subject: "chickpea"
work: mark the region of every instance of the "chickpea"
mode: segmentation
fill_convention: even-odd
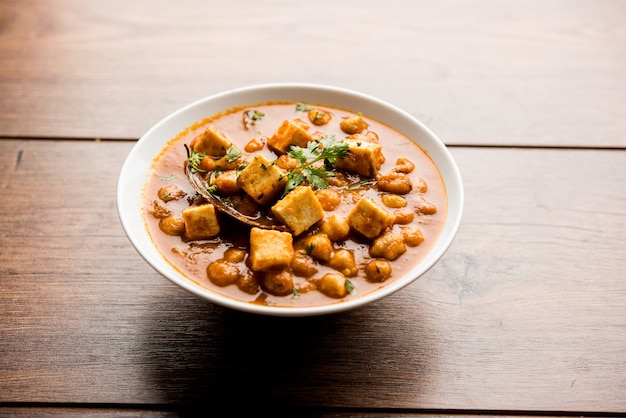
[[[318,272],[317,265],[316,261],[312,257],[299,252],[295,254],[295,255],[291,263],[291,268],[293,272],[296,276],[305,277],[311,277]]]
[[[391,264],[388,260],[378,259],[374,259],[367,263],[365,269],[366,279],[370,282],[383,282],[391,277],[392,272],[392,268]]]
[[[238,168],[246,159],[241,155],[235,158],[227,154],[220,158],[214,161],[215,167],[216,169],[225,170],[234,170]]]
[[[392,173],[385,175],[380,176],[377,184],[379,189],[385,192],[398,194],[402,195],[407,194],[412,191],[412,184],[411,180],[408,176],[403,173],[392,172]]]
[[[259,289],[259,283],[257,277],[253,274],[249,273],[247,274],[239,276],[235,283],[238,288],[242,291],[248,294],[254,295],[254,294],[258,293]]]
[[[332,268],[338,271],[347,277],[355,277],[358,273],[358,269],[353,252],[346,249],[341,249],[334,252],[328,264]]]
[[[315,193],[317,198],[321,205],[324,210],[329,211],[335,210],[339,206],[341,202],[341,198],[340,194],[336,191],[331,189],[318,189]]]
[[[181,236],[185,229],[184,221],[181,217],[177,217],[170,215],[160,219],[159,222],[159,227],[161,231],[168,235],[173,236]]]
[[[266,141],[266,138],[262,137],[258,138],[254,138],[249,141],[244,147],[245,152],[251,153],[262,150],[265,145]]]
[[[413,247],[417,246],[423,242],[424,238],[423,234],[421,230],[417,228],[413,228],[403,227],[401,230],[405,242],[407,246]]]
[[[274,269],[267,271],[262,275],[262,279],[261,281],[262,287],[270,293],[277,296],[285,296],[291,294],[294,288],[293,277],[290,271],[287,269],[281,268],[283,269]]]
[[[237,182],[237,170],[230,170],[221,173],[214,178],[212,184],[216,186],[219,194],[225,196],[229,196],[234,195],[242,191]]]
[[[369,142],[376,143],[376,144],[379,143],[379,137],[377,133],[372,131],[368,131],[366,134],[366,138],[367,137]]]
[[[401,196],[394,194],[383,194],[381,197],[382,203],[386,206],[392,208],[402,208],[407,206],[407,202],[405,198]]]
[[[347,176],[342,172],[336,172],[335,175],[326,179],[329,185],[333,186],[340,187],[346,186],[349,182]]]
[[[406,225],[411,223],[414,219],[414,213],[409,210],[397,210],[393,212],[395,217],[394,224]]]
[[[198,164],[198,168],[205,171],[205,172],[209,172],[215,170],[216,166],[215,160],[214,159],[207,155],[202,158],[199,165]]]
[[[327,261],[330,260],[333,250],[332,243],[327,235],[323,233],[319,233],[306,238],[303,240],[302,245],[306,252],[306,254],[311,256],[316,259],[323,261]]]
[[[224,260],[218,260],[210,263],[207,267],[207,275],[210,281],[216,285],[222,287],[234,284],[240,277],[240,271],[234,263]]]
[[[186,193],[175,185],[170,185],[163,187],[158,190],[157,195],[163,202],[167,202],[180,199],[186,195]]]
[[[414,187],[421,193],[426,193],[428,189],[428,186],[426,182],[421,178],[418,179],[418,184]]]
[[[411,161],[406,158],[402,157],[401,157],[397,159],[396,163],[396,167],[394,167],[393,171],[402,173],[407,174],[411,173],[414,170],[415,166]]]
[[[350,231],[349,225],[346,219],[340,215],[334,214],[329,217],[324,219],[321,224],[320,231],[321,232],[326,234],[332,242],[336,242],[345,239],[348,235]]]
[[[340,123],[340,127],[342,131],[348,134],[353,134],[360,133],[368,127],[368,125],[365,121],[361,115],[354,115],[343,119]]]
[[[346,279],[344,275],[340,273],[328,273],[323,276],[318,285],[318,290],[327,296],[334,298],[342,298],[346,296],[348,292],[346,286]]]
[[[287,170],[292,170],[296,169],[299,165],[299,162],[294,158],[286,154],[284,154],[279,157],[276,161],[276,165],[280,168]]]
[[[391,261],[395,260],[406,251],[406,246],[403,237],[394,233],[391,231],[387,231],[387,232],[375,239],[371,244],[369,252],[371,257],[377,258],[381,257]]]
[[[233,262],[231,263],[236,263],[243,262],[245,258],[246,254],[246,250],[237,248],[229,248],[224,252],[223,259],[226,261]]]
[[[171,211],[164,206],[161,206],[155,199],[153,202],[153,208],[149,212],[153,217],[158,219],[162,219],[171,215]]]
[[[422,203],[416,204],[415,209],[416,213],[423,215],[432,215],[436,213],[437,209],[436,205],[426,201],[427,200],[422,199]]]
[[[311,109],[308,113],[308,117],[309,121],[315,125],[319,126],[328,124],[332,120],[332,115],[330,112],[320,109]]]

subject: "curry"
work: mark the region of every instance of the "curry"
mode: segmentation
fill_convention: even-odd
[[[189,279],[216,292],[241,301],[274,306],[307,306],[336,303],[370,293],[404,275],[429,252],[442,230],[447,212],[445,187],[437,167],[420,147],[399,132],[377,121],[375,117],[339,108],[301,103],[268,103],[234,109],[208,117],[172,138],[154,161],[152,173],[146,184],[144,199],[144,218],[152,240],[168,262]],[[194,187],[187,177],[198,180]]]

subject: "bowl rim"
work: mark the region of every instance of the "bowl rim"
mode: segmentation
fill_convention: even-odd
[[[213,303],[229,308],[249,313],[273,316],[315,316],[341,312],[364,306],[394,293],[414,282],[434,266],[450,247],[460,227],[464,205],[464,187],[458,166],[445,144],[422,122],[407,112],[386,101],[364,93],[340,87],[320,84],[290,82],[257,84],[237,88],[206,96],[190,103],[169,114],[154,125],[139,138],[125,159],[119,174],[116,194],[118,215],[124,231],[134,248],[150,266],[173,283]],[[155,158],[170,139],[194,123],[218,113],[238,107],[282,100],[286,97],[301,97],[300,101],[313,102],[319,99],[316,104],[340,107],[355,111],[354,106],[349,107],[338,105],[336,101],[363,105],[358,111],[401,132],[425,151],[437,166],[444,182],[448,203],[448,209],[443,229],[434,246],[422,261],[412,268],[407,274],[380,288],[353,299],[329,304],[297,307],[265,306],[236,300],[216,292],[195,282],[176,270],[156,248],[147,229],[142,213],[144,188]],[[413,130],[428,141],[425,145],[406,132]],[[242,102],[244,97],[265,97],[251,102]],[[203,109],[212,107],[216,109],[204,114]],[[192,119],[191,123],[181,126],[177,125]],[[387,122],[388,118],[396,120],[394,124]],[[151,150],[150,155],[145,155],[147,150]]]

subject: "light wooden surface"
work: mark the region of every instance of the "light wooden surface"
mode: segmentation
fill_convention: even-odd
[[[252,414],[279,408],[287,415],[374,416],[543,414],[547,416],[626,413],[626,33],[622,22],[626,3],[619,1],[340,2],[230,2],[64,1],[0,1],[0,415],[15,416],[176,416],[196,407],[208,412],[232,412],[232,406]],[[116,211],[115,192],[119,170],[135,139],[167,113],[203,96],[247,84],[284,81],[316,82],[351,88],[388,100],[420,118],[448,143],[462,173],[466,194],[465,216],[457,238],[444,258],[418,282],[371,307],[331,316],[291,319],[252,316],[211,305],[174,286],[145,263],[124,236]]]
[[[306,2],[236,0],[207,2],[188,0],[176,1],[25,0],[0,2],[2,16],[0,105],[5,109],[0,118],[3,135],[24,137],[137,138],[161,118],[180,107],[208,95],[250,84],[292,81],[329,84],[358,90],[391,102],[423,120],[449,144],[625,147],[622,125],[626,115],[626,3],[619,0],[500,1],[496,0],[448,1],[318,1],[313,5]]]

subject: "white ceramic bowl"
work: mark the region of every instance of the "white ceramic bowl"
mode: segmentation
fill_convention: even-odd
[[[459,171],[448,149],[426,126],[406,112],[386,102],[364,94],[340,88],[319,85],[286,83],[252,86],[231,90],[202,99],[180,109],[158,123],[140,138],[127,157],[119,175],[117,191],[117,203],[120,220],[128,238],[140,254],[154,269],[179,286],[216,304],[251,313],[281,316],[306,316],[334,313],[363,306],[398,291],[416,280],[426,272],[441,258],[452,242],[461,222],[464,199],[463,185]],[[253,105],[270,101],[284,101],[318,103],[341,108],[357,110],[394,128],[413,140],[428,153],[439,169],[445,185],[448,199],[448,214],[443,231],[429,254],[407,274],[376,291],[348,301],[329,305],[304,307],[273,307],[241,302],[216,293],[189,280],[167,262],[153,243],[146,228],[142,213],[142,194],[154,159],[161,151],[169,140],[187,127],[209,116],[238,106]]]

